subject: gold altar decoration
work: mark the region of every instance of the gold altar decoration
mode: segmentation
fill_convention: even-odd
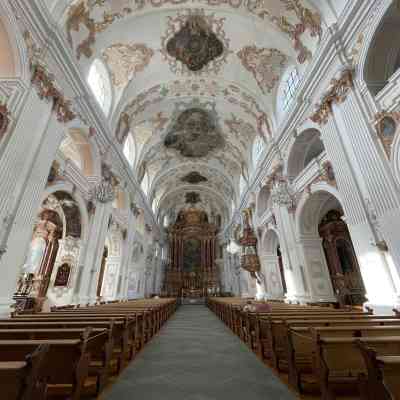
[[[174,225],[168,230],[169,238],[169,265],[166,272],[164,284],[164,293],[169,296],[186,297],[194,298],[201,297],[218,293],[219,289],[219,280],[215,262],[216,236],[218,229],[215,225],[208,222],[208,216],[204,211],[194,208],[190,208],[180,212]],[[188,262],[187,247],[198,245],[198,259],[194,259],[189,269]]]

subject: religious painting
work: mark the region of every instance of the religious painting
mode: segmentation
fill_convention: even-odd
[[[224,46],[205,19],[199,15],[192,15],[178,32],[168,41],[166,46],[168,54],[186,65],[190,71],[199,71],[210,62],[223,55],[224,50]]]
[[[64,263],[58,268],[57,272],[54,285],[56,287],[64,287],[68,285],[69,277],[70,277],[71,267],[68,263]]]
[[[216,114],[203,109],[199,107],[193,107],[181,112],[167,134],[164,140],[164,145],[169,149],[173,149],[179,152],[182,156],[190,158],[199,158],[207,156],[212,151],[224,147],[224,140],[220,128],[218,127]]]
[[[191,184],[197,184],[208,181],[208,179],[196,171],[193,171],[181,178],[181,181],[184,182]]]
[[[191,238],[184,241],[183,258],[183,272],[194,272],[201,267],[201,242],[199,239]]]

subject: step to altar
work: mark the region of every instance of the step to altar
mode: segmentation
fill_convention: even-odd
[[[205,303],[205,298],[203,297],[198,297],[194,298],[188,297],[184,297],[182,298],[181,299],[181,304],[184,305],[204,305]]]

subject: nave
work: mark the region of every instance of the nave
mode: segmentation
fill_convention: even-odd
[[[208,309],[201,305],[181,306],[160,332],[135,360],[124,371],[113,386],[101,396],[101,400],[125,400],[139,398],[173,400],[270,400],[290,400],[296,398],[279,380],[276,376],[257,359],[240,340],[233,335]]]

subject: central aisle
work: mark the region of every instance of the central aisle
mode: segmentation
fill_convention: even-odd
[[[206,307],[198,305],[180,306],[176,313],[120,376],[116,382],[101,398],[107,400],[131,400],[136,399],[159,400],[288,400],[296,398],[250,350]]]

